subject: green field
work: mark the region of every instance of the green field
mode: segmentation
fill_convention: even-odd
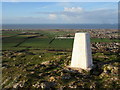
[[[24,35],[20,34],[23,32],[22,31],[3,31],[2,35],[4,36],[2,40],[3,44],[2,42],[3,46],[2,49],[5,50],[9,49],[8,50],[14,49],[12,50],[24,49],[28,48],[30,49],[34,49],[32,48],[37,49],[72,49],[73,43],[74,40],[72,39],[55,39],[53,38],[55,38],[55,36],[64,35],[69,33],[71,32],[67,32],[61,31],[57,32],[51,31],[52,32],[48,31],[49,32],[45,31],[35,31],[34,30],[35,34],[22,34]],[[120,40],[116,39],[111,39],[103,38],[105,39],[95,38],[91,38],[91,42],[109,42],[107,43],[112,42],[120,42]],[[31,36],[36,36],[38,37],[30,38],[28,37],[33,37]],[[54,39],[54,40],[51,42],[52,38],[53,40]],[[31,30],[30,32],[32,32]],[[40,36],[41,35],[43,36]]]

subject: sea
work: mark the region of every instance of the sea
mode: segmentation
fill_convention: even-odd
[[[2,29],[118,29],[118,24],[2,24]]]

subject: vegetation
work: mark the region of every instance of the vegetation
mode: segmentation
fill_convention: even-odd
[[[97,89],[101,90],[103,88],[113,89],[116,90],[120,88],[119,72],[118,74],[118,72],[120,63],[119,62],[119,53],[117,53],[117,51],[116,47],[109,45],[109,43],[116,43],[120,41],[118,39],[102,38],[91,38],[91,42],[94,43],[104,43],[106,44],[99,48],[97,47],[100,47],[95,44],[93,51],[93,62],[94,66],[92,70],[88,71],[82,70],[81,71],[73,70],[67,66],[70,66],[72,47],[73,43],[73,39],[64,38],[64,39],[57,38],[55,37],[68,36],[72,37],[75,35],[69,35],[72,31],[39,31],[35,30],[35,31],[30,30],[20,31],[14,30],[12,31],[3,31],[3,37],[2,60],[3,58],[2,65],[3,72],[2,79],[2,87],[5,88],[9,88],[22,89],[26,88],[29,89],[33,88],[46,89],[57,89],[57,88],[61,89],[61,88],[65,89],[70,88],[78,88],[78,89],[82,88]]]
[[[73,39],[60,39],[58,38],[54,39],[56,35],[57,36],[65,36],[63,35],[67,34],[71,32],[59,31],[58,32],[50,31],[52,32],[48,31],[49,32],[45,31],[34,31],[34,33],[31,32],[33,31],[24,31],[27,33],[22,33],[22,31],[3,31],[3,50],[9,50],[13,49],[11,50],[21,49],[25,49],[29,48],[30,49],[34,48],[35,49],[47,49],[51,48],[56,49],[72,49],[73,41]],[[100,39],[102,38],[91,38],[91,42],[120,42],[120,40],[118,39],[114,39],[104,38]],[[51,42],[50,44],[51,40],[53,40],[52,43]]]

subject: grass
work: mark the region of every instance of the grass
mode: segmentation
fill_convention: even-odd
[[[6,37],[8,38],[4,38],[2,41],[2,47],[3,49],[14,48],[15,44],[16,45],[26,39],[23,37]]]
[[[98,38],[93,38],[92,37],[91,42],[120,42],[120,40],[118,39],[114,39],[102,38],[104,39]]]
[[[8,36],[6,35],[10,36],[17,35],[21,33],[23,31],[2,31],[2,35],[4,36],[4,35]]]
[[[49,48],[54,49],[72,49],[73,43],[74,40],[72,39],[56,39],[51,43],[49,45],[49,43],[51,40],[51,38],[32,38],[27,40],[21,44],[20,45],[17,49],[19,48],[23,49],[28,47],[32,48],[41,49],[51,49]],[[26,39],[23,37],[12,37],[10,38],[5,38],[3,41],[3,49],[7,49],[11,48],[15,49],[15,47],[13,47],[24,40]],[[119,40],[115,40],[114,38],[114,40],[106,39],[93,38],[92,37],[91,42],[109,42],[107,43],[112,42],[119,42]]]
[[[51,48],[66,49],[71,49],[73,45],[73,39],[55,39],[50,45]]]
[[[101,81],[97,81],[99,76],[93,75],[93,77],[89,79],[87,79],[79,74],[78,75],[69,73],[72,77],[68,80],[65,80],[60,77],[62,76],[61,73],[65,74],[63,76],[67,73],[65,72],[64,71],[64,66],[69,65],[70,65],[71,56],[71,52],[57,51],[49,51],[46,49],[56,49],[61,50],[72,49],[73,41],[75,40],[71,39],[54,39],[53,38],[57,35],[65,34],[62,30],[59,34],[59,32],[54,32],[40,31],[38,32],[44,34],[44,36],[26,39],[29,37],[33,35],[37,35],[39,34],[34,34],[18,35],[22,32],[12,31],[7,31],[2,33],[4,33],[4,35],[9,35],[14,37],[7,37],[3,39],[3,55],[2,60],[3,58],[2,64],[4,68],[3,71],[3,82],[8,79],[8,81],[2,86],[5,87],[11,87],[17,82],[26,80],[25,87],[32,87],[33,83],[39,82],[45,80],[49,80],[50,76],[54,76],[55,77],[58,84],[58,86],[56,87],[63,86],[67,86],[71,83],[75,81],[79,82],[77,84],[79,85],[80,82],[78,81],[84,82],[89,88],[89,81],[84,81],[86,80],[90,80],[94,78],[95,82],[99,84],[96,85],[100,86],[99,83]],[[98,52],[93,54],[93,61],[95,65],[96,65],[102,62],[116,61],[119,59],[117,53],[114,53],[116,54],[110,52],[110,54],[106,52],[101,53],[100,51]],[[112,42],[116,42],[120,40],[112,39],[114,40],[107,39],[91,38],[91,42],[105,42],[109,43]],[[50,63],[44,67],[41,63],[46,61],[51,61],[51,63]],[[19,46],[15,47],[15,45],[20,44],[18,43],[22,42]],[[42,73],[44,74],[41,76],[38,75]],[[98,72],[96,68],[95,74],[97,72]],[[49,42],[53,39],[51,43]],[[10,80],[8,77],[11,77]],[[15,35],[17,35],[18,36],[14,36]],[[56,78],[59,77],[61,78]],[[33,71],[33,75],[32,73]],[[96,78],[97,76],[97,80]]]
[[[24,31],[27,32],[35,32],[38,34],[30,34],[20,35],[18,34],[21,34],[22,31],[3,31],[3,36],[5,35],[7,36],[5,37],[3,38],[2,43],[3,44],[2,47],[3,50],[16,50],[29,48],[30,49],[72,49],[73,43],[74,40],[72,39],[56,39],[52,41],[52,43],[49,42],[56,36],[64,35],[69,33],[71,32],[59,31]],[[97,38],[91,38],[91,42],[108,42],[106,43],[115,42],[120,42],[120,40],[118,39],[113,39],[103,38],[105,39]],[[39,36],[39,34],[43,34],[44,36],[32,38],[26,39],[30,36],[36,35]],[[18,47],[14,47],[19,44],[20,42],[21,43]],[[12,37],[7,37],[8,36],[10,36]],[[16,35],[18,36],[15,36]],[[24,41],[25,40],[27,41]],[[25,42],[22,42],[23,41]]]
[[[20,45],[22,47],[31,47],[42,48],[40,49],[44,48],[47,48],[49,45],[49,43],[51,39],[47,38],[42,38],[44,39],[40,38],[34,38],[30,39]]]

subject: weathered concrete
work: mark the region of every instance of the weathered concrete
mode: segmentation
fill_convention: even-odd
[[[87,69],[92,68],[93,64],[92,59],[91,46],[90,41],[90,37],[89,33],[76,33],[75,35],[73,47],[72,58],[71,62],[71,66],[70,67],[80,68],[83,69]]]

